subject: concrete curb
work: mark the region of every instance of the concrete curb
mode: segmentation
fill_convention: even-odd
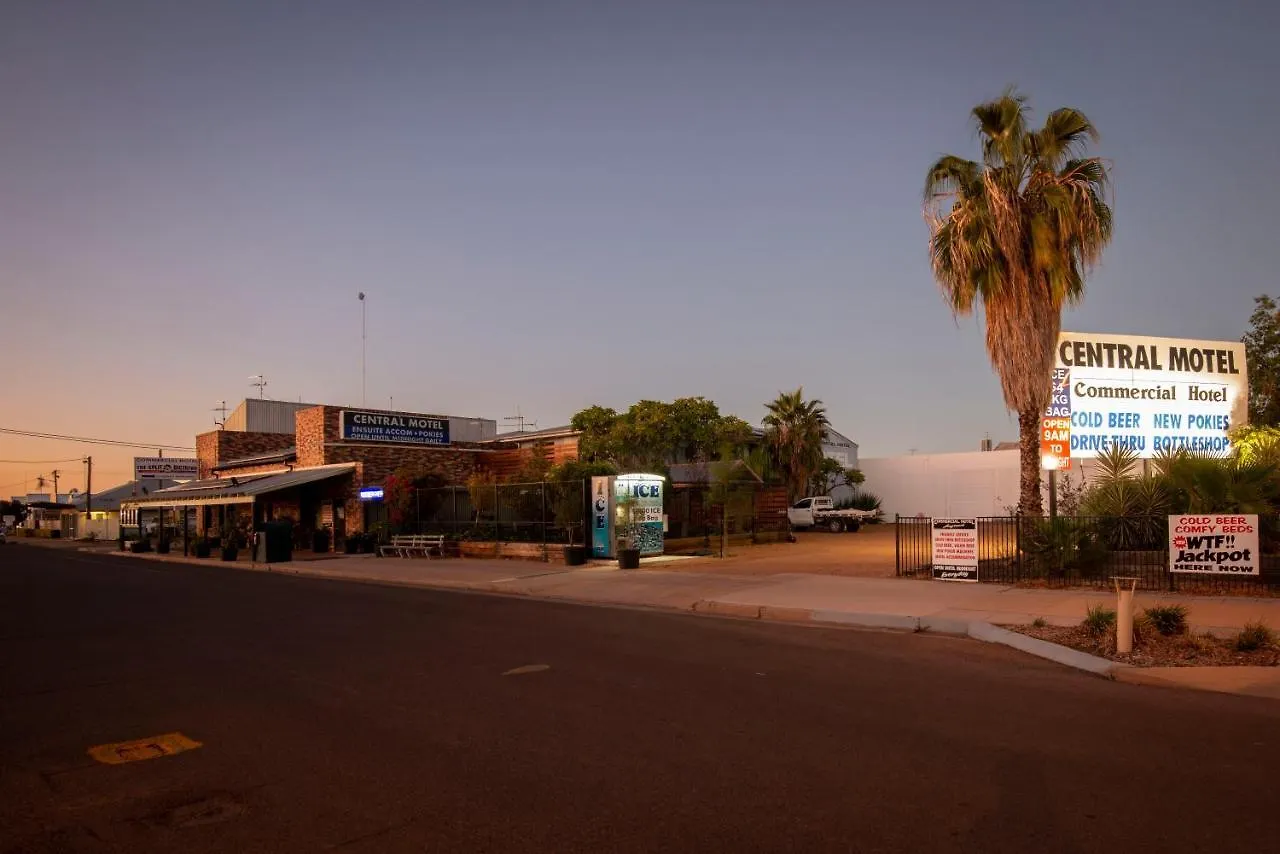
[[[976,640],[1004,645],[1035,656],[1114,680],[1116,672],[1129,666],[1098,657],[982,622],[974,622],[969,625],[968,635]]]

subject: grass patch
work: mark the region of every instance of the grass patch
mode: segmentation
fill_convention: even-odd
[[[1090,634],[1096,637],[1101,637],[1109,631],[1113,631],[1116,624],[1117,612],[1102,605],[1089,606],[1086,616],[1081,624]]]
[[[1186,634],[1188,626],[1188,612],[1186,607],[1179,604],[1173,605],[1157,605],[1146,609],[1143,614],[1150,622],[1156,631],[1167,637]]]
[[[1274,646],[1276,640],[1274,632],[1259,620],[1246,624],[1242,630],[1235,638],[1234,646],[1237,651],[1246,652],[1268,649]]]

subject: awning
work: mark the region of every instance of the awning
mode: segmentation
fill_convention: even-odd
[[[161,508],[240,504],[250,504],[260,495],[350,474],[355,470],[355,463],[338,464],[275,472],[259,473],[191,482],[153,492],[149,496],[125,499],[121,503],[121,508]]]

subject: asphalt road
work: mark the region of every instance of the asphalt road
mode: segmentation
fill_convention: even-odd
[[[1247,698],[1122,686],[969,640],[756,624],[701,617],[341,583],[63,552],[22,545],[0,549],[0,851],[244,852],[541,851],[553,852],[938,851],[1270,851],[1276,841],[1276,768],[1280,766],[1280,704]],[[98,764],[86,754],[91,746],[179,731],[204,746],[178,755],[118,765]],[[547,665],[536,672],[502,675],[525,665]]]

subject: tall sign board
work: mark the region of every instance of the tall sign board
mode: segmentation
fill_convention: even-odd
[[[1150,459],[1164,452],[1183,450],[1223,457],[1230,452],[1229,431],[1247,423],[1248,380],[1244,346],[1240,341],[1208,341],[1111,334],[1062,332],[1057,342],[1052,401],[1042,420],[1041,451],[1045,468],[1069,468],[1069,459],[1093,459],[1116,445],[1133,450],[1140,459]]]

